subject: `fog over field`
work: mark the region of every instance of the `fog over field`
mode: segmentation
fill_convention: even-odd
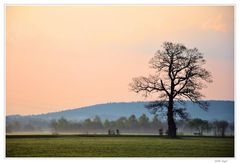
[[[116,135],[117,128],[121,134],[134,133],[146,133],[159,134],[159,130],[162,130],[162,134],[166,134],[167,128],[166,117],[159,114],[152,114],[145,106],[147,102],[124,102],[120,103],[111,103],[89,106],[81,108],[67,110],[59,112],[50,113],[35,115],[23,116],[17,115],[7,116],[6,120],[7,124],[7,133],[35,132],[38,133],[44,132],[53,133],[83,133],[81,134],[99,133],[108,134],[109,130],[113,130]],[[217,121],[223,120],[229,123],[225,133],[228,135],[233,135],[234,109],[234,102],[230,101],[207,101],[211,104],[208,111],[202,110],[190,102],[187,101],[186,108],[188,108],[189,116],[188,120],[177,119],[178,134],[189,134],[191,135],[199,131],[198,127],[191,127],[189,124],[192,119],[201,119],[206,121],[210,124],[203,129],[204,135],[215,135],[214,125],[214,121],[219,120]]]

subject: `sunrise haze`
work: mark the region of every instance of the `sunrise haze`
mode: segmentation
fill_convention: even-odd
[[[76,6],[6,6],[6,99],[7,115],[16,114],[37,114],[102,103],[125,101],[139,101],[150,100],[154,98],[146,98],[129,91],[129,84],[133,78],[142,75],[147,75],[152,71],[149,67],[149,61],[160,47],[164,41],[183,43],[188,48],[198,48],[204,55],[207,61],[206,67],[212,74],[214,82],[202,91],[206,99],[227,100],[234,100],[234,7],[213,6],[209,7],[179,6]]]

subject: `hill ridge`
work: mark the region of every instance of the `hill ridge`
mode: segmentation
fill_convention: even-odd
[[[88,118],[92,118],[97,115],[102,119],[106,119],[113,120],[125,115],[127,117],[134,113],[138,117],[143,113],[147,115],[147,116],[151,118],[154,116],[143,106],[151,101],[133,101],[131,102],[111,102],[86,106],[78,108],[74,108],[56,112],[52,112],[39,114],[22,116],[20,115],[11,115],[7,116],[7,120],[26,118],[34,118],[46,120],[57,119],[61,117],[65,117],[67,119],[75,121],[81,121]],[[189,101],[186,101],[186,105],[187,109],[190,114],[191,118],[200,118],[209,120],[220,119],[230,121],[234,121],[234,101],[228,100],[204,100],[210,103],[209,112],[206,112],[201,109],[195,104]]]

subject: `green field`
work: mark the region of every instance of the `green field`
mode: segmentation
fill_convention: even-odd
[[[138,136],[112,136],[112,137],[101,135],[97,136],[83,135],[81,136],[75,135],[8,135],[6,139],[6,156],[9,157],[234,157],[234,138],[232,137],[221,138],[215,137],[189,137],[191,136],[180,137],[176,139],[172,139],[150,135]]]

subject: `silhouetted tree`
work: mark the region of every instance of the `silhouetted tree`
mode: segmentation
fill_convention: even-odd
[[[139,120],[138,120],[140,128],[147,128],[149,124],[149,118],[144,114],[142,114],[139,118]]]
[[[98,129],[102,129],[103,125],[99,116],[95,116],[92,122],[93,128]]]
[[[229,124],[229,128],[231,132],[231,135],[234,135],[234,123],[233,122]]]
[[[64,131],[68,130],[69,123],[64,117],[60,117],[62,118],[58,119],[57,123],[58,125],[58,129],[62,131]]]
[[[130,129],[134,129],[138,128],[138,121],[135,115],[131,115],[128,119],[128,126]]]
[[[56,120],[52,120],[50,124],[51,128],[52,128],[52,132],[53,134],[57,134],[58,132],[58,124]]]
[[[187,49],[184,45],[168,42],[164,42],[162,48],[162,50],[158,50],[154,56],[150,61],[151,67],[156,70],[156,75],[149,75],[149,77],[143,77],[133,78],[133,82],[130,84],[131,90],[137,93],[141,92],[147,97],[151,93],[157,93],[160,100],[153,102],[149,103],[146,107],[150,109],[154,114],[158,111],[162,112],[167,115],[168,125],[168,137],[176,137],[176,125],[174,119],[176,115],[180,116],[182,118],[186,118],[187,115],[184,108],[177,108],[175,104],[175,99],[183,105],[185,99],[189,99],[194,103],[199,104],[202,109],[207,110],[208,104],[205,102],[200,101],[203,96],[199,91],[206,86],[203,81],[207,82],[211,82],[211,75],[203,66],[206,62],[204,58],[202,53],[195,48],[191,49]]]
[[[104,128],[110,128],[111,127],[110,124],[109,120],[105,119],[107,120],[105,120],[103,126],[104,124]]]
[[[229,124],[227,121],[223,120],[219,121],[214,121],[213,123],[213,127],[214,125],[216,135],[224,137],[225,135],[226,130]]]
[[[161,122],[158,117],[158,115],[155,115],[151,123],[153,124],[151,125],[153,129],[157,129],[162,128],[162,126]]]
[[[121,129],[126,128],[127,124],[127,118],[125,117],[119,117],[121,118],[117,119],[115,123],[117,125],[114,127],[119,128]]]
[[[203,120],[198,118],[194,119],[193,119],[189,121],[189,124],[190,128],[196,129],[200,135],[202,135],[204,130],[208,130],[209,128],[209,124],[207,120]]]
[[[86,129],[92,129],[93,127],[92,126],[92,122],[90,118],[86,119],[85,119],[83,123],[83,127]]]

